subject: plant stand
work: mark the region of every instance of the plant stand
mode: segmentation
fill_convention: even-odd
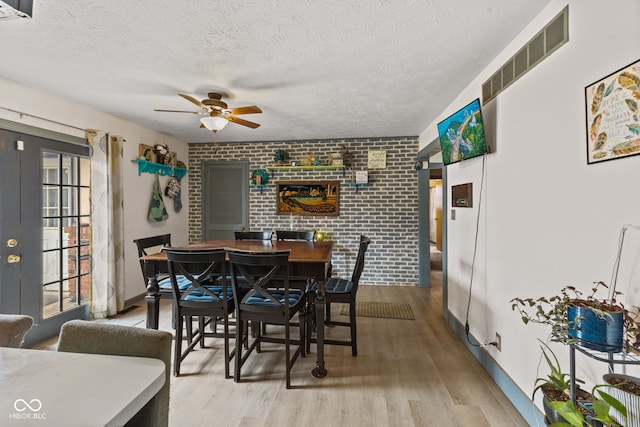
[[[613,374],[615,365],[640,365],[640,355],[629,353],[624,350],[621,352],[605,352],[589,349],[576,344],[570,344],[570,369],[569,373],[570,377],[570,395],[575,405],[576,402],[575,361],[576,350],[590,358],[608,364],[608,372]]]

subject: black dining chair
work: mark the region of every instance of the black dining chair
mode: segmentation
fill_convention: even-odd
[[[266,241],[268,240],[272,240],[272,231],[235,231],[234,234],[236,240],[262,240]]]
[[[299,340],[290,339],[291,320],[296,314],[303,313],[306,303],[306,291],[289,288],[289,251],[255,252],[227,250],[235,303],[236,323],[236,345],[234,381],[241,382],[241,368],[253,351],[260,352],[262,342],[273,342],[285,344],[285,376],[287,389],[291,387],[291,369],[298,357],[305,355],[306,337],[306,315],[300,314],[299,329]],[[266,323],[284,326],[284,339],[262,335],[260,324]],[[252,341],[250,342],[252,336],[244,331],[251,321],[254,333]],[[290,345],[296,346],[292,356]],[[247,348],[243,355],[243,343]]]
[[[360,235],[359,248],[353,272],[350,280],[332,277],[328,278],[324,283],[326,310],[325,326],[345,326],[350,328],[350,340],[334,340],[325,338],[324,344],[335,345],[351,346],[353,356],[357,356],[357,338],[356,315],[356,297],[360,278],[364,268],[365,259],[365,255],[371,240],[366,236]],[[331,303],[341,303],[349,305],[349,322],[331,320]],[[318,288],[318,283],[314,281],[309,287],[310,293],[315,293]],[[309,296],[309,301],[313,302],[313,298]],[[316,311],[312,309],[311,312]]]
[[[137,239],[133,241],[136,245],[145,288],[147,290],[150,277],[148,273],[153,274],[157,280],[159,294],[161,299],[173,299],[172,287],[167,268],[158,269],[157,263],[154,263],[153,271],[149,272],[146,267],[144,262],[141,257],[155,253],[163,249],[171,246],[171,234],[165,234]],[[179,280],[181,289],[188,287],[190,283],[186,278],[180,276]],[[175,313],[175,302],[173,309]],[[175,328],[175,324],[171,325]]]
[[[288,240],[305,241],[313,241],[315,237],[316,231],[314,230],[302,230],[298,231],[296,230],[276,230],[276,239],[280,241]]]
[[[234,305],[232,288],[227,281],[227,274],[226,253],[224,249],[195,250],[165,248],[175,307],[174,316],[176,328],[174,351],[174,375],[179,377],[181,362],[199,343],[201,348],[205,346],[205,337],[212,337],[223,338],[224,345],[225,377],[230,378],[230,370],[229,366],[232,355],[229,344],[229,314],[233,312]],[[222,322],[223,332],[219,334],[214,326],[212,332],[206,332],[206,326],[211,322],[215,325],[218,320]],[[183,337],[183,326],[187,323],[187,347],[182,351]],[[190,326],[194,317],[198,319],[198,330],[191,330]],[[181,276],[189,280],[189,287],[181,288]]]
[[[151,248],[162,250],[165,248],[171,247],[171,234],[164,234],[145,238],[135,239],[134,242],[136,244],[138,251],[138,257],[140,258],[149,254]],[[162,271],[155,271],[160,293],[162,299],[173,299],[171,282],[168,275],[168,270]],[[144,261],[140,259],[141,270],[145,284],[145,289],[147,288],[149,279]],[[184,289],[189,286],[189,282],[183,277],[179,277],[180,287]]]

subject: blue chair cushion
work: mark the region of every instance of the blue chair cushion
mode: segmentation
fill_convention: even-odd
[[[179,288],[182,292],[190,286],[192,282],[182,275],[176,276]],[[158,282],[159,289],[170,290],[172,289],[171,278],[167,277]]]
[[[256,294],[249,297],[244,303],[249,305],[272,306],[274,307],[278,305],[273,302],[273,301],[264,296],[260,294]],[[299,290],[293,289],[289,289],[289,305],[293,306],[299,303],[304,296],[304,292]],[[267,292],[277,299],[281,304],[285,304],[284,294],[284,290],[278,289],[269,289]]]
[[[325,293],[342,293],[346,294],[351,292],[353,288],[353,283],[349,280],[338,278],[332,278],[334,277],[328,279],[325,283]],[[317,282],[313,282],[309,288],[310,291],[315,292],[317,289]]]
[[[190,301],[217,301],[216,299],[200,290],[196,289],[188,294],[183,300]],[[213,293],[220,299],[224,299],[223,290],[223,286],[204,286]],[[227,286],[227,300],[230,301],[233,299],[233,291],[231,286]]]
[[[182,275],[177,275],[176,277],[180,291],[186,290],[192,283],[192,282]],[[171,277],[166,277],[158,282],[159,289],[171,290],[172,288],[171,281]]]

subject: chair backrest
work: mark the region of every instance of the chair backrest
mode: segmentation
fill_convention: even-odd
[[[316,230],[305,230],[301,231],[287,230],[276,230],[276,236],[277,240],[294,240],[313,241],[315,236]]]
[[[355,265],[351,280],[353,284],[354,290],[357,288],[362,272],[364,268],[365,258],[365,254],[367,250],[370,243],[370,239],[367,236],[361,235],[360,238],[359,248]]]
[[[192,300],[196,296],[200,297],[208,296],[207,302],[227,302],[227,278],[226,253],[225,249],[194,250],[170,248],[164,248],[167,255],[168,268],[171,281],[174,299],[178,304],[186,300]],[[218,293],[211,289],[212,284],[221,286],[223,298],[220,298]],[[190,283],[189,287],[181,290],[181,285],[185,280]]]
[[[0,347],[5,347],[20,348],[28,331],[30,330],[33,325],[34,321],[32,317],[26,315],[10,314],[0,314]]]
[[[273,232],[269,231],[235,231],[235,240],[271,240]]]
[[[282,304],[265,290],[272,288],[279,288],[283,290],[285,302],[289,300],[289,251],[254,252],[235,250],[227,250],[229,259],[231,279],[233,288],[236,307],[242,307],[252,297],[264,298],[275,306],[280,306],[288,310],[288,304]]]
[[[136,245],[138,250],[138,256],[139,258],[150,254],[146,251],[151,248],[170,247],[171,245],[171,234],[165,234],[144,238],[136,239],[133,241]],[[144,282],[145,289],[148,284],[148,278],[146,274],[144,261],[140,260],[140,264],[143,277],[145,284]]]
[[[171,333],[164,331],[120,325],[104,322],[74,320],[63,324],[60,332],[57,351],[66,352],[100,354],[155,358],[163,361],[165,365],[165,383],[156,396],[149,401],[126,425],[155,427],[160,426],[164,427],[168,426],[169,414],[169,402],[171,370],[171,349],[173,337]]]

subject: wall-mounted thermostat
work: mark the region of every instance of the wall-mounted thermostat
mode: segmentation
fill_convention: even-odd
[[[467,207],[468,208],[472,207],[472,183],[463,184],[452,186],[452,207],[456,207],[463,208]]]

